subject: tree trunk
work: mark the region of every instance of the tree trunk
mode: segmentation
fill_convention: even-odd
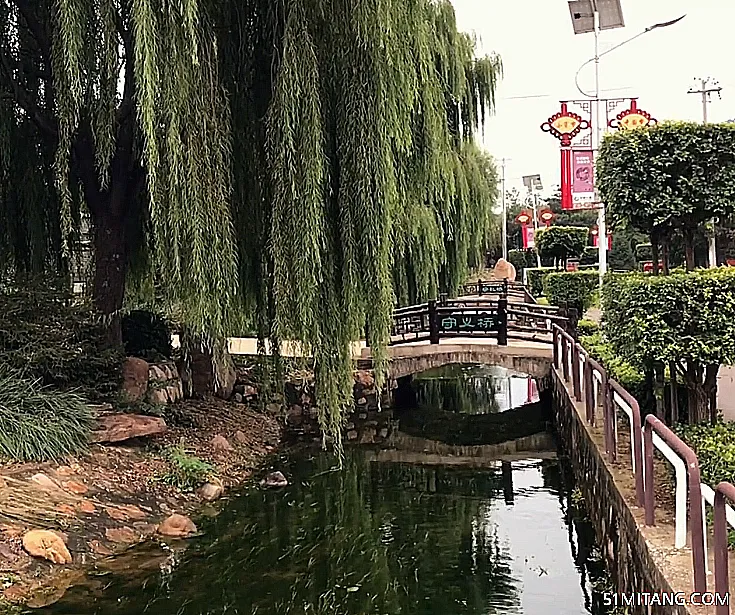
[[[692,364],[687,364],[686,379],[686,383],[688,395],[688,404],[689,424],[695,424],[704,423],[712,420],[712,397],[716,388],[719,365],[708,365],[705,370],[702,365]]]
[[[92,210],[96,212],[93,219],[94,231],[95,263],[92,296],[95,306],[108,321],[108,341],[113,345],[122,345],[121,320],[120,311],[123,305],[128,264],[126,236],[126,223],[120,207],[117,207],[102,195],[100,195],[100,204]]]
[[[662,263],[663,275],[669,275],[670,271],[670,267],[669,263],[670,259],[670,242],[668,237],[662,238]]]
[[[658,277],[659,273],[659,244],[658,237],[652,234],[651,238],[653,269],[653,275]]]
[[[656,406],[655,413],[656,417],[662,420],[665,418],[666,411],[665,402],[665,367],[663,363],[656,362],[654,365],[654,394],[656,402],[655,405]]]
[[[687,271],[693,271],[695,268],[694,236],[693,231],[687,228],[684,232],[685,245],[686,263],[686,267]]]

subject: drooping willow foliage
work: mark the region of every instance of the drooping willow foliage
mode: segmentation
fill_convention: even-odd
[[[494,105],[494,92],[502,71],[499,57],[476,58],[473,38],[457,31],[452,5],[443,0],[0,0],[0,239],[0,261],[19,271],[60,268],[85,210],[91,215],[96,255],[93,297],[105,314],[121,309],[125,292],[153,279],[157,295],[167,306],[178,308],[191,330],[217,338],[232,332],[234,317],[245,313],[255,318],[262,338],[300,340],[315,359],[322,425],[338,444],[344,409],[351,404],[351,342],[366,333],[380,372],[394,303],[420,300],[455,290],[496,231],[492,214],[497,180],[494,163],[471,140]]]

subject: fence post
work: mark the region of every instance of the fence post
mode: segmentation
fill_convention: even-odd
[[[507,303],[507,299],[501,297],[498,301],[498,320],[499,324],[498,333],[498,345],[504,346],[508,346],[508,324]]]
[[[482,280],[478,280],[477,283],[477,292],[478,296],[482,296]]]
[[[564,380],[567,384],[569,381],[569,352],[568,341],[562,333],[561,337],[562,349],[562,371]]]
[[[584,382],[585,400],[587,421],[591,426],[595,426],[595,413],[594,382],[593,370],[588,357],[588,359],[585,363],[584,372]]]
[[[576,308],[568,308],[568,316],[569,320],[568,323],[569,329],[568,333],[577,340],[577,327],[579,319],[578,313]]]
[[[580,364],[579,366],[580,355],[579,344],[574,344],[572,351],[572,369],[573,389],[576,402],[581,400]]]
[[[556,326],[552,326],[553,346],[553,363],[554,367],[558,369],[560,367],[559,360],[559,331]]]
[[[430,344],[439,344],[440,336],[437,309],[437,305],[435,300],[428,301],[429,322]]]

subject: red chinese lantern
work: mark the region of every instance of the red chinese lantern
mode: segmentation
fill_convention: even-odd
[[[525,226],[532,222],[532,217],[527,211],[523,211],[516,216],[515,221],[518,225]]]
[[[544,209],[539,212],[539,218],[541,222],[547,226],[547,227],[551,225],[555,218],[555,214],[549,209]]]

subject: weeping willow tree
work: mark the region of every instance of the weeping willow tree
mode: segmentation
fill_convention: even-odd
[[[472,143],[473,136],[491,111],[502,64],[496,56],[476,59],[474,39],[458,31],[449,0],[0,0],[0,238],[0,263],[17,273],[64,269],[83,215],[90,214],[94,238],[95,265],[92,293],[97,307],[112,320],[113,341],[119,341],[119,315],[127,291],[153,279],[161,305],[178,309],[190,330],[216,339],[233,332],[233,318],[244,313],[255,317],[261,339],[300,341],[315,360],[322,427],[338,442],[344,409],[351,403],[351,342],[366,333],[380,372],[395,302],[428,297],[461,284],[469,264],[495,235],[491,210],[496,197],[496,174],[493,162]]]

